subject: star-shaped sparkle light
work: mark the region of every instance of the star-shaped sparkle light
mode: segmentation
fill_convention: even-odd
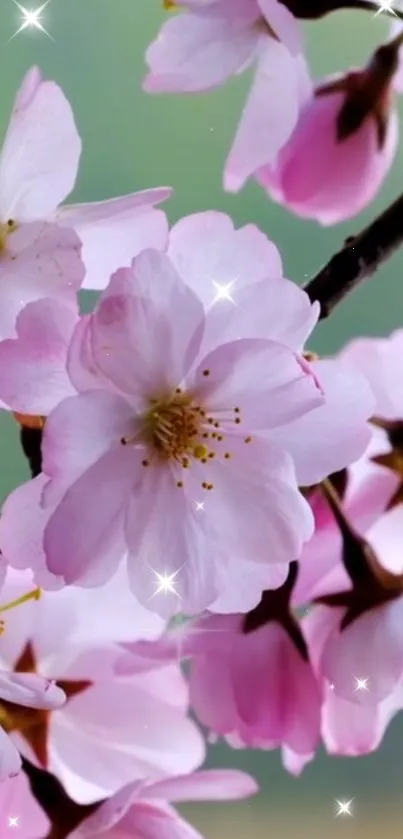
[[[338,808],[336,813],[336,817],[341,816],[348,816],[352,817],[352,813],[351,809],[354,799],[350,799],[352,800],[344,801],[336,800],[336,804]]]
[[[355,677],[356,686],[355,687],[355,691],[369,691],[368,683],[369,679],[367,678],[359,678]]]
[[[14,816],[16,817],[9,817],[8,820],[8,827],[11,828],[15,828],[19,827],[18,820],[19,822],[19,816]]]
[[[35,9],[28,9],[18,2],[18,0],[13,0],[13,1],[20,11],[22,15],[22,23],[18,29],[9,40],[12,40],[25,29],[36,29],[47,35],[47,37],[52,38],[52,37],[42,24],[41,20],[42,14],[47,5],[49,4],[50,0],[46,0],[41,6]]]
[[[196,511],[204,511],[204,502],[196,501],[195,504]]]
[[[394,4],[394,0],[376,0],[377,4],[379,7],[378,11],[375,13],[374,17],[376,17],[383,13],[388,13],[397,16],[394,7],[393,9]]]
[[[155,576],[156,580],[156,590],[152,596],[152,598],[161,593],[166,594],[175,594],[179,599],[180,597],[179,593],[175,590],[176,583],[175,579],[181,569],[181,567],[171,574],[166,572],[160,573],[153,569],[152,570]]]
[[[235,280],[231,282],[226,284],[220,284],[216,282],[213,282],[216,292],[216,294],[214,298],[213,303],[214,304],[220,300],[227,300],[233,303],[236,303],[231,295],[231,290],[235,282]]]

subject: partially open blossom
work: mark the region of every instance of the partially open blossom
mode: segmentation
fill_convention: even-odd
[[[126,650],[119,664],[119,672],[126,673],[136,672],[141,666],[142,655],[145,660],[168,661],[178,655],[190,658],[189,673],[190,702],[197,717],[210,732],[226,739],[228,743],[236,748],[282,749],[284,762],[288,770],[297,775],[314,755],[320,736],[320,714],[322,691],[310,664],[305,641],[298,624],[289,609],[289,600],[296,573],[296,563],[292,564],[286,582],[276,591],[265,591],[258,606],[246,615],[205,615],[165,634],[154,643],[144,642],[125,644]]]
[[[33,67],[26,75],[17,94],[0,157],[0,271],[4,257],[2,250],[13,252],[22,234],[17,232],[29,222],[57,221],[64,228],[74,228],[83,244],[83,257],[86,268],[85,286],[92,288],[105,287],[111,272],[121,265],[128,265],[133,257],[144,247],[164,247],[167,233],[167,223],[164,213],[153,207],[171,195],[169,189],[155,189],[96,203],[58,207],[72,190],[76,180],[81,150],[81,142],[70,106],[61,89],[53,82],[44,80],[38,68]],[[59,271],[53,267],[56,282]],[[28,297],[25,302],[36,298]]]
[[[97,808],[94,814],[85,819],[73,833],[69,834],[68,839],[87,839],[99,837],[106,839],[161,839],[201,839],[201,835],[186,822],[169,804],[176,802],[199,801],[223,801],[247,798],[254,794],[258,789],[255,781],[248,774],[235,770],[208,770],[171,778],[154,783],[143,783],[135,781],[120,790],[117,794]]]
[[[330,78],[317,85],[310,99],[306,101],[294,132],[281,150],[274,165],[263,167],[256,173],[257,179],[275,200],[283,204],[299,216],[314,219],[324,225],[336,224],[359,213],[375,196],[393,162],[398,143],[398,116],[392,104],[393,77],[397,67],[397,47],[392,43],[378,49],[367,68],[351,71],[338,78]]]
[[[188,693],[177,663],[151,667],[129,677],[117,676],[114,665],[122,655],[118,643],[136,638],[156,638],[163,628],[161,619],[141,608],[126,587],[124,577],[119,575],[99,592],[70,588],[57,592],[44,592],[38,602],[28,602],[7,613],[7,623],[0,641],[0,662],[12,672],[0,678],[0,720],[10,735],[17,769],[19,761],[17,749],[33,764],[46,768],[60,779],[71,797],[80,802],[92,802],[115,792],[133,778],[161,779],[167,775],[185,773],[198,767],[204,758],[204,742],[194,723],[187,719]],[[29,586],[29,574],[11,571],[2,592],[9,598],[17,596]],[[27,711],[9,703],[26,704],[30,709],[55,708],[54,712]],[[48,679],[55,680],[64,690],[49,683]],[[60,697],[67,702],[60,708]]]
[[[2,831],[2,837],[13,839],[14,834],[20,839],[43,839],[49,834],[50,824],[48,819],[31,792],[29,782],[22,771],[18,776],[2,781],[0,785],[0,823]]]
[[[224,182],[227,189],[236,191],[242,187],[246,179],[262,165],[273,162],[279,150],[289,137],[296,123],[300,106],[310,86],[301,54],[302,46],[299,25],[283,3],[272,0],[216,0],[207,3],[202,0],[169,4],[181,8],[178,14],[170,15],[153,44],[149,47],[146,56],[149,71],[144,84],[145,90],[152,93],[201,92],[220,86],[232,76],[240,73],[252,64],[256,64],[256,72],[250,93],[225,168]],[[281,85],[282,95],[277,95]]]

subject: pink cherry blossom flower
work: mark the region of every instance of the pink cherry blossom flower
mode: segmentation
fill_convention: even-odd
[[[274,199],[302,217],[315,219],[323,225],[336,224],[359,213],[376,195],[392,164],[398,144],[398,116],[390,102],[394,70],[396,66],[377,58],[387,47],[383,47],[378,50],[368,68],[361,71],[352,71],[337,79],[328,79],[318,85],[302,109],[298,123],[288,142],[283,146],[275,163],[261,168],[256,175],[257,179]]]
[[[183,628],[169,632],[154,643],[141,642],[124,645],[127,650],[119,663],[119,672],[128,673],[141,671],[141,660],[170,661],[179,655],[183,658],[190,657],[189,684],[191,705],[201,723],[211,732],[220,737],[236,748],[282,749],[283,761],[289,771],[297,775],[313,757],[320,738],[321,690],[308,660],[303,637],[292,638],[286,622],[275,618],[247,632],[244,615],[205,615],[197,620],[188,622]],[[278,602],[278,594],[273,592],[273,602]]]
[[[87,326],[93,353],[92,369],[101,373],[98,387],[63,401],[48,419],[43,437],[44,473],[50,478],[45,505],[58,502],[45,529],[44,542],[48,568],[69,582],[85,582],[95,585],[115,568],[114,547],[124,539],[129,555],[129,574],[134,592],[153,609],[169,608],[197,611],[218,596],[215,566],[227,564],[232,553],[250,562],[288,562],[312,531],[306,503],[297,490],[291,456],[262,434],[320,405],[324,399],[308,365],[285,345],[262,339],[241,339],[215,348],[203,358],[199,353],[206,313],[193,292],[180,280],[167,258],[156,252],[146,252],[135,260],[133,271],[118,272]],[[177,574],[177,592],[169,598],[155,597],[158,574]],[[205,499],[205,515],[196,515],[196,502]]]
[[[59,207],[73,188],[76,180],[81,150],[81,144],[70,105],[59,87],[54,82],[44,81],[38,68],[33,67],[26,75],[18,92],[0,158],[0,244],[14,240],[13,231],[28,222],[57,221],[64,227],[74,228],[83,244],[83,257],[86,268],[85,286],[92,288],[105,287],[111,272],[121,265],[128,265],[135,254],[147,247],[164,247],[167,234],[167,222],[164,214],[153,207],[170,196],[169,188],[150,190],[98,203]]]
[[[230,190],[239,190],[248,177],[263,165],[273,162],[279,150],[289,137],[297,121],[299,109],[310,87],[305,66],[300,54],[302,47],[299,25],[285,6],[276,0],[215,0],[207,3],[193,0],[176,4],[185,10],[170,17],[145,55],[149,71],[144,84],[145,90],[152,93],[201,92],[220,86],[232,76],[241,73],[252,64],[256,64],[256,72],[250,93],[226,165],[224,179],[225,187]],[[282,95],[277,94],[281,85]]]
[[[90,837],[103,837],[107,839],[174,839],[202,839],[201,835],[195,830],[170,806],[170,802],[205,801],[215,801],[247,798],[257,792],[257,784],[248,774],[234,770],[206,770],[187,775],[173,777],[154,783],[143,783],[135,781],[123,788],[114,796],[105,802],[74,831],[69,835],[68,839],[90,839]]]
[[[199,215],[175,226],[169,247],[177,266],[189,276],[190,284],[198,288],[203,273],[189,258],[194,244],[196,261],[205,241],[204,266],[227,263],[231,246],[241,258],[239,295],[244,294],[245,323],[226,308],[230,322],[225,330],[224,309],[207,303],[207,282],[203,291],[207,312],[187,284],[180,280],[167,258],[151,252],[135,259],[133,271],[123,270],[114,277],[94,316],[81,320],[69,351],[69,374],[80,395],[64,401],[48,420],[44,437],[44,472],[51,480],[46,487],[38,481],[17,490],[5,504],[0,525],[0,542],[12,566],[44,568],[45,557],[51,572],[70,582],[104,583],[125,551],[129,552],[129,574],[134,592],[151,608],[164,611],[198,611],[208,604],[223,611],[246,610],[257,604],[262,588],[283,583],[285,567],[311,532],[305,503],[296,490],[291,457],[297,468],[297,480],[303,483],[322,477],[361,452],[369,436],[364,419],[371,413],[372,401],[366,382],[331,361],[318,363],[319,380],[324,380],[325,400],[320,392],[315,375],[297,353],[318,315],[305,293],[278,276],[247,285],[245,280],[252,244],[259,245],[262,257],[255,256],[254,276],[261,277],[263,253],[271,257],[268,269],[278,274],[280,261],[274,248],[254,227],[235,232],[228,218],[217,216],[217,232],[213,234],[210,214]],[[164,451],[166,429],[178,412],[185,422],[188,391],[214,413],[209,422],[199,412],[194,432],[180,443],[183,449],[163,469],[160,458],[147,469],[148,458]],[[141,429],[150,412],[150,399],[160,399],[163,387],[164,431],[153,454],[154,438],[143,439]],[[261,565],[241,594],[227,584],[235,569],[247,576],[248,564],[277,565],[276,580],[271,581]],[[83,502],[84,485],[86,499],[103,486],[105,517],[86,522],[88,504]],[[276,358],[274,381],[260,379],[258,359]],[[234,502],[245,511],[236,528],[222,525]],[[334,408],[341,403],[350,405],[349,417],[334,427]],[[216,482],[220,489],[220,507],[202,492]],[[162,510],[169,501],[170,517],[150,516],[157,498]],[[289,386],[290,406],[283,409],[272,388],[284,394]],[[245,495],[234,487],[246,480],[248,463],[252,482]],[[263,516],[265,539],[248,523]],[[138,311],[142,311],[147,338],[140,341]],[[216,545],[208,573],[202,572],[210,546]],[[217,363],[218,377],[212,388],[208,365]],[[270,387],[271,407],[264,416],[261,406]],[[157,597],[157,588],[168,578],[171,590]],[[261,317],[263,298],[268,302],[267,329]],[[67,522],[74,511],[70,504],[79,504],[73,529]],[[18,371],[12,366],[12,387],[18,392]],[[188,327],[178,334],[174,327],[177,318]],[[234,363],[240,368],[239,384],[232,374]],[[229,433],[230,449],[227,453],[222,436]],[[86,445],[78,452],[75,433]],[[263,514],[265,498],[270,507],[269,515]],[[244,409],[237,404],[245,389]],[[108,485],[114,491],[112,504],[108,496]],[[301,439],[301,433],[310,438],[308,447]],[[246,402],[250,399],[251,414],[248,420]],[[222,421],[223,435],[213,424]],[[191,469],[183,471],[193,453]],[[224,277],[234,275],[229,261],[228,270]],[[234,469],[227,455],[235,454]],[[38,561],[31,561],[34,545]],[[241,473],[235,479],[237,459]],[[103,477],[92,481],[100,469]],[[222,414],[232,407],[240,410]]]
[[[47,836],[50,829],[50,823],[31,792],[28,780],[22,772],[16,777],[1,781],[0,788],[0,823],[2,839],[14,839],[14,835],[19,839],[43,839]]]
[[[57,708],[54,712],[25,715],[8,706],[8,722],[17,764],[18,754],[15,747],[32,763],[46,768],[60,779],[71,797],[81,803],[95,801],[113,793],[134,777],[155,780],[174,773],[185,773],[198,767],[204,758],[204,742],[194,723],[187,719],[188,692],[177,663],[155,666],[129,677],[116,676],[115,665],[122,655],[118,643],[138,638],[156,638],[164,628],[161,619],[141,608],[128,590],[120,574],[98,592],[72,588],[44,593],[38,602],[30,602],[8,613],[7,626],[0,643],[0,662],[14,672],[0,680],[0,697],[34,707]],[[27,588],[29,575],[10,571],[3,591],[9,599]],[[54,679],[64,689],[53,687],[48,690],[68,699],[61,709],[52,694],[49,701],[41,686],[49,684],[47,679]],[[18,672],[24,667],[32,671],[29,676]]]

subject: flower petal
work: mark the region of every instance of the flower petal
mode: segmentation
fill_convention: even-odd
[[[137,474],[141,468],[140,463],[141,454],[122,446],[106,453],[83,473],[69,488],[51,516],[44,532],[44,544],[47,566],[51,573],[62,576],[67,583],[99,585],[109,579],[117,568],[124,552],[123,531],[124,512]]]
[[[114,275],[111,284],[94,315],[92,329],[92,344],[94,359],[101,372],[109,378],[114,386],[131,395],[142,395],[144,404],[148,394],[180,384],[199,350],[204,324],[204,309],[195,294],[180,278],[166,255],[150,250],[145,251],[134,260],[132,271],[121,270]],[[121,291],[125,282],[127,290],[124,295]],[[182,324],[180,329],[175,328],[178,321]],[[120,292],[114,296],[115,289]]]
[[[293,422],[275,429],[270,435],[272,439],[291,453],[296,466],[297,480],[300,485],[307,486],[317,483],[330,474],[338,471],[356,461],[364,451],[371,437],[371,431],[367,421],[373,412],[374,400],[372,393],[364,377],[347,364],[335,359],[313,362],[312,367],[323,389],[324,397],[323,403],[308,415],[302,415]]]
[[[22,222],[38,220],[49,216],[71,191],[75,183],[81,150],[81,144],[70,105],[60,88],[53,82],[43,81],[34,67],[25,78],[16,101],[0,158],[0,214],[3,220],[12,219]]]
[[[209,211],[195,214],[183,218],[172,227],[169,237],[168,255],[181,277],[195,292],[207,309],[217,300],[223,302],[225,298],[219,296],[223,289],[227,289],[231,297],[237,301],[238,292],[244,287],[263,279],[282,277],[282,264],[280,255],[275,245],[255,226],[250,224],[236,230],[230,217],[221,212]]]
[[[73,311],[56,300],[45,299],[27,305],[19,314],[16,325],[17,339],[11,339],[0,342],[0,397],[13,411],[34,415],[47,415],[59,402],[74,392],[66,370],[67,349],[77,318]]]
[[[255,77],[236,135],[234,142],[226,163],[224,175],[224,189],[235,193],[241,189],[248,178],[264,165],[274,162],[279,151],[289,138],[297,122],[300,105],[300,95],[298,77],[299,65],[283,44],[269,37],[261,51]],[[278,94],[281,85],[281,95]]]
[[[310,367],[286,346],[273,341],[261,339],[241,339],[221,346],[203,358],[194,375],[194,387],[199,398],[203,401],[207,412],[212,414],[216,420],[220,421],[224,432],[233,434],[238,431],[243,435],[259,430],[268,430],[287,423],[312,411],[323,403],[323,397]],[[234,422],[235,414],[231,416],[235,407],[239,407],[239,430]]]
[[[80,258],[81,244],[74,231],[43,223],[34,223],[21,226],[9,237],[10,243],[0,262],[0,340],[14,336],[16,318],[25,305],[43,298],[57,299],[77,312],[76,293],[80,288],[84,275],[84,266]]]
[[[235,770],[203,770],[188,775],[175,777],[153,783],[144,790],[144,795],[147,799],[160,798],[170,802],[201,801],[226,800],[246,798],[258,792],[258,786],[255,780],[249,775],[243,772]]]
[[[0,672],[0,698],[4,701],[10,702],[24,707],[54,710],[64,705],[66,701],[66,695],[56,684],[33,673],[10,673]]]
[[[62,225],[73,227],[83,244],[83,258],[86,268],[86,273],[83,288],[102,289],[107,286],[111,274],[120,267],[129,266],[133,258],[141,251],[150,248],[165,249],[168,238],[168,222],[164,212],[154,209],[154,205],[166,200],[172,195],[169,188],[147,190],[122,197],[95,203],[72,205],[60,208],[56,216]]]
[[[208,90],[222,84],[235,73],[240,72],[254,57],[261,34],[254,27],[259,11],[244,3],[238,4],[241,8],[241,14],[234,14],[234,5],[227,3],[222,4],[210,14],[184,14],[173,17],[164,24],[157,38],[147,51],[146,60],[150,71],[144,83],[144,89],[148,92],[191,92]]]

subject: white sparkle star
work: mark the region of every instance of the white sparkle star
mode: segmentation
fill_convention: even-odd
[[[176,595],[179,599],[181,597],[175,588],[176,583],[175,578],[182,568],[178,568],[173,574],[168,574],[167,572],[161,573],[158,572],[153,569],[152,570],[156,578],[156,582],[157,588],[153,595],[152,594],[151,599],[159,593],[167,594],[171,593]]]
[[[333,691],[335,688],[335,686],[333,682],[331,683],[329,683],[329,689]]]
[[[389,13],[395,16],[397,16],[393,6],[394,5],[393,0],[376,0],[376,2],[379,7],[378,11],[375,13],[374,18],[385,12]]]
[[[364,690],[365,691],[369,691],[368,684],[368,678],[364,679],[355,677],[356,686],[355,687],[355,691],[360,691]]]
[[[345,816],[347,815],[351,817],[353,815],[351,809],[354,799],[347,801],[342,801],[336,800],[336,802],[338,809],[336,813],[336,817],[341,816]]]
[[[220,300],[228,300],[233,303],[235,302],[230,293],[231,289],[235,282],[235,280],[225,285],[221,285],[215,282],[213,284],[217,292],[215,297],[213,301],[213,304]]]
[[[196,501],[195,503],[196,511],[204,511],[204,502],[202,502]]]
[[[18,822],[19,818],[18,816],[14,817],[9,817],[8,822],[8,827],[11,828],[15,828],[19,826]]]
[[[42,32],[53,40],[51,35],[47,31],[41,22],[41,17],[44,10],[51,0],[48,0],[35,10],[28,10],[16,0],[13,1],[22,14],[22,22],[19,28],[11,37],[9,41],[13,40],[19,33],[28,28],[36,29]]]

